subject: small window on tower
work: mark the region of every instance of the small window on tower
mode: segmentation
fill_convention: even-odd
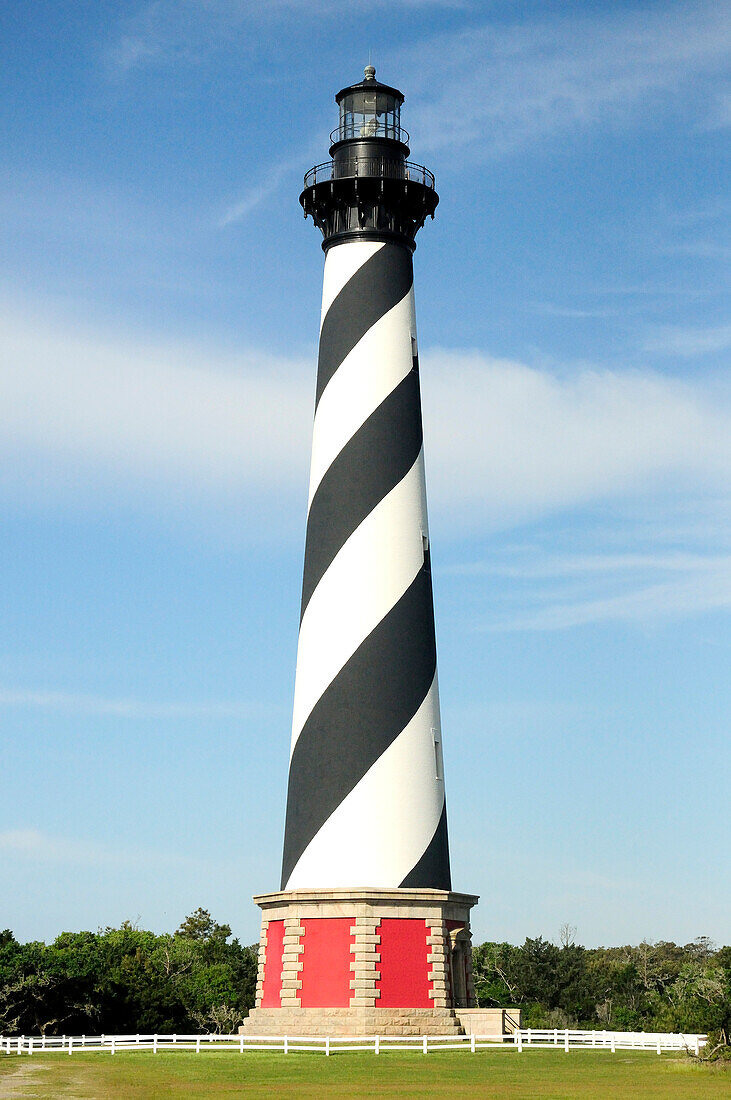
[[[432,734],[435,758],[435,778],[440,782],[443,778],[443,766],[441,742],[441,737],[440,732],[437,728],[432,728]]]

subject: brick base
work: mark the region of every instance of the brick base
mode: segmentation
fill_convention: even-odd
[[[459,1034],[463,1031],[453,1009],[475,1006],[471,969],[469,915],[477,897],[445,891],[396,889],[388,890],[358,889],[279,892],[254,898],[263,911],[256,1007],[242,1028],[246,1034],[307,1036]]]

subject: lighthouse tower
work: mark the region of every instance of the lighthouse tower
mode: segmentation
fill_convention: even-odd
[[[475,1005],[470,966],[469,913],[478,898],[452,892],[443,769],[412,262],[416,234],[439,203],[431,172],[409,161],[409,136],[399,123],[403,93],[377,81],[370,65],[363,80],[338,92],[339,124],[331,136],[330,160],[308,171],[299,202],[322,233],[325,264],[304,567],[281,887],[279,892],[255,898],[263,913],[257,1006],[247,1021],[246,1031],[309,1034],[375,1034],[399,1027],[409,1033],[447,1033],[460,1029],[455,1010]]]

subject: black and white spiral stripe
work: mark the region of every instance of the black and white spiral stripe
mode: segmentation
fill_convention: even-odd
[[[431,579],[430,575],[411,253],[400,245],[353,241],[329,248],[326,259],[303,587],[282,879],[282,889],[373,886],[450,888]]]

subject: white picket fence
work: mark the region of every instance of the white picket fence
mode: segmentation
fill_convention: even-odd
[[[519,1029],[504,1035],[321,1037],[230,1035],[84,1035],[0,1037],[0,1050],[7,1055],[35,1054],[45,1052],[73,1054],[102,1051],[113,1055],[127,1051],[193,1051],[197,1053],[225,1050],[243,1052],[265,1050],[285,1053],[305,1051],[331,1055],[348,1051],[368,1051],[377,1055],[396,1050],[409,1050],[425,1054],[446,1050],[460,1050],[473,1053],[481,1049],[517,1050],[521,1054],[528,1049],[579,1050],[602,1050],[614,1052],[618,1050],[679,1051],[698,1053],[706,1043],[707,1035],[633,1032],[591,1031],[559,1029]]]

